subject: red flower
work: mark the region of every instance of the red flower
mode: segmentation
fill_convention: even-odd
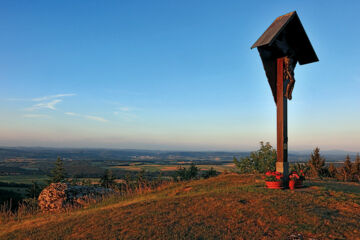
[[[275,171],[273,172],[269,171],[265,173],[267,177],[268,176],[274,176],[277,180],[281,180],[283,178],[283,174],[279,172]]]
[[[293,180],[301,179],[300,178],[300,176],[295,172],[293,172],[293,173],[289,175],[289,178]]]

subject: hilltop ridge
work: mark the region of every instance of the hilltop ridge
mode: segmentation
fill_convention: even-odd
[[[304,183],[309,187],[293,191],[266,189],[261,176],[253,175],[223,174],[215,178],[185,182],[173,183],[148,193],[136,195],[120,200],[109,200],[87,208],[59,214],[42,214],[7,223],[0,226],[0,239],[285,239],[292,234],[301,234],[304,238],[329,239],[358,239],[360,235],[358,224],[360,220],[360,192],[358,184],[315,181]]]

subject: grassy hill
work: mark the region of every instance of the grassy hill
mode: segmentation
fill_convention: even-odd
[[[264,184],[259,176],[242,176],[235,174],[228,174],[209,179],[172,184],[148,194],[136,195],[120,201],[110,200],[85,209],[58,214],[41,214],[0,225],[0,239],[285,239],[292,234],[302,234],[304,238],[329,239],[360,239],[360,184],[321,182],[305,182],[306,188],[293,191],[289,190],[273,190],[264,188]]]

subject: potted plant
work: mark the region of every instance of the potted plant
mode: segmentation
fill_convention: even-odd
[[[289,187],[291,190],[295,189],[295,185],[299,178],[299,176],[296,172],[292,172],[289,176]]]
[[[266,174],[265,181],[267,188],[276,189],[282,189],[283,187],[283,174],[279,172],[274,172],[268,171]]]
[[[299,177],[298,181],[296,181],[295,187],[298,188],[304,187],[303,186],[303,182],[305,179],[305,175],[303,170],[300,170],[299,175],[298,173]]]
[[[299,175],[296,171],[292,171],[292,172],[289,176],[289,188],[292,189],[299,188],[303,187],[302,182],[305,178],[304,174],[302,170],[300,170],[300,174]]]

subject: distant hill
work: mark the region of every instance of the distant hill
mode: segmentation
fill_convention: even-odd
[[[205,180],[175,183],[153,192],[116,200],[108,200],[86,209],[76,210],[61,214],[46,215],[42,214],[23,218],[0,225],[0,239],[131,239],[288,239],[291,235],[296,236],[300,235],[305,239],[359,239],[360,205],[360,189],[358,184],[316,181],[312,182],[305,181],[306,188],[293,191],[266,189],[260,177],[248,175],[227,174]]]
[[[59,155],[63,158],[75,160],[102,161],[106,160],[123,161],[127,161],[132,160],[136,161],[140,159],[144,161],[147,159],[152,161],[155,160],[170,160],[183,159],[199,161],[203,160],[212,161],[222,161],[231,162],[234,156],[237,157],[242,157],[250,155],[250,151],[243,151],[239,152],[231,151],[162,151],[152,150],[130,149],[107,149],[85,148],[55,148],[33,147],[0,147],[0,161],[11,158],[30,158],[48,160],[55,160]],[[321,151],[321,154],[325,157],[327,161],[343,161],[348,153],[353,159],[357,152],[349,152],[341,150],[330,150],[328,151]],[[289,162],[303,162],[308,160],[312,150],[303,150],[301,151],[289,151]]]
[[[237,152],[215,151],[162,151],[152,150],[130,149],[106,149],[84,148],[53,148],[31,147],[0,147],[0,161],[9,158],[32,158],[48,160],[55,160],[59,155],[63,158],[68,158],[74,160],[105,161],[103,160],[123,160],[127,161],[132,160],[146,160],[146,158],[153,160],[189,159],[190,160],[208,160],[231,161],[234,156],[245,156],[249,155],[249,152]]]

